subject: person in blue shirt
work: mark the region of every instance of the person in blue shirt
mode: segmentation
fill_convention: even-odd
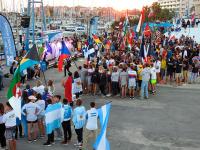
[[[64,119],[62,123],[62,125],[64,133],[64,140],[61,144],[65,145],[69,144],[67,143],[70,142],[72,136],[71,127],[72,110],[71,106],[68,104],[68,100],[67,99],[63,99],[63,103],[64,115]]]
[[[76,102],[76,106],[78,106],[74,109],[73,114],[73,118],[72,120],[74,124],[75,131],[77,135],[77,140],[78,140],[77,144],[73,144],[79,148],[82,148],[83,142],[83,127],[85,126],[86,120],[86,110],[84,106],[82,106],[82,102],[79,98]]]

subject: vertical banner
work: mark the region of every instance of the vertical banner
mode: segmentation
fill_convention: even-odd
[[[94,33],[96,36],[97,31],[97,27],[99,18],[100,17],[96,16],[92,18],[91,17],[90,24],[90,36],[91,38]]]
[[[16,58],[16,50],[15,46],[14,39],[11,27],[9,22],[6,17],[1,14],[0,15],[0,31],[2,35],[2,38],[4,46],[4,50],[6,61],[6,65],[9,66],[11,65],[14,59],[15,56]]]

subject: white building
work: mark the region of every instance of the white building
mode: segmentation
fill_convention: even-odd
[[[170,10],[173,10],[177,15],[181,17],[184,16],[190,15],[190,10],[193,5],[194,7],[193,2],[193,0],[158,0],[158,1],[160,4],[162,8],[166,8]],[[198,1],[200,0],[195,0]]]

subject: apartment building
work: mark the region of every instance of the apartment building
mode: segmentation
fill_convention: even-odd
[[[166,8],[175,12],[177,16],[182,17],[182,16],[186,16],[190,14],[190,10],[193,5],[194,7],[193,3],[193,0],[158,0],[158,1],[160,4],[162,8]],[[200,0],[196,0],[196,1],[200,1]]]

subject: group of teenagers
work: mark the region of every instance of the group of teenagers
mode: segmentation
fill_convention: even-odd
[[[38,79],[36,86],[31,88],[30,85],[26,85],[25,89],[22,90],[21,100],[22,102],[21,112],[22,114],[21,120],[17,117],[15,112],[9,102],[5,104],[0,103],[0,135],[1,147],[4,149],[16,150],[16,141],[19,137],[21,138],[26,137],[29,143],[33,143],[40,139],[46,138],[46,134],[45,130],[46,126],[45,119],[45,111],[54,104],[59,103],[62,107],[62,120],[59,128],[54,129],[50,134],[47,134],[47,141],[43,145],[47,146],[51,146],[55,144],[55,141],[62,140],[60,143],[63,145],[71,144],[72,136],[72,125],[74,129],[77,136],[77,142],[73,145],[80,149],[84,147],[89,150],[89,149],[93,149],[91,144],[94,144],[98,131],[98,113],[95,102],[90,102],[90,109],[88,110],[82,105],[83,101],[78,97],[72,102],[65,98],[62,99],[60,95],[55,95],[55,89],[51,79],[48,82],[48,87],[44,87]],[[8,146],[6,146],[6,139],[8,142]],[[83,131],[86,133],[83,135]],[[54,139],[54,133],[56,137]]]

